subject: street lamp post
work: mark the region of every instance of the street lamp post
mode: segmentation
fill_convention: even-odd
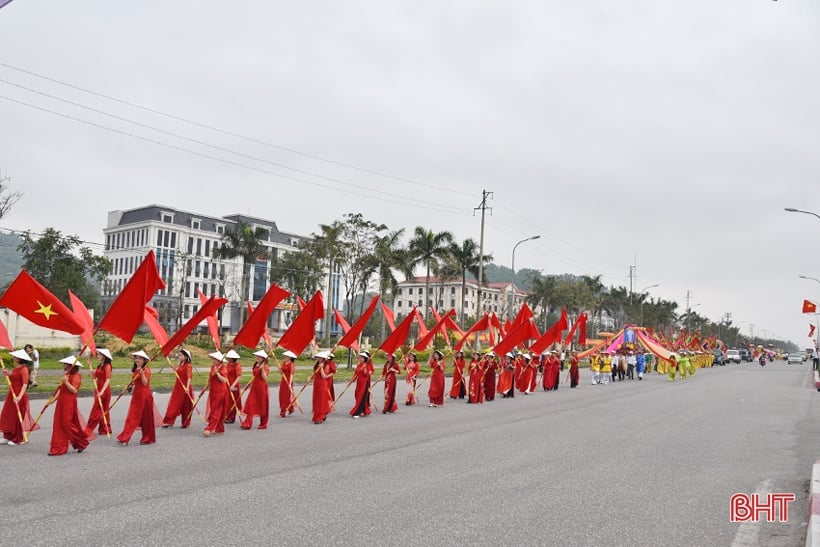
[[[512,321],[512,315],[513,305],[515,290],[515,252],[517,247],[522,243],[540,238],[540,235],[535,235],[517,242],[514,246],[512,252],[511,269],[512,267],[512,277],[510,294],[509,301],[509,306],[508,319]]]
[[[644,299],[641,300],[640,309],[640,325],[643,326],[643,311]],[[643,293],[649,289],[659,287],[659,284],[655,284],[648,286],[641,290],[641,293]]]
[[[693,306],[687,309],[687,332],[691,331],[690,330],[690,321],[691,317],[692,309],[701,305],[701,303],[698,303]]]
[[[785,211],[789,212],[806,214],[814,216],[820,219],[820,214],[810,211],[801,210],[794,208],[788,207],[784,209],[786,210]]]

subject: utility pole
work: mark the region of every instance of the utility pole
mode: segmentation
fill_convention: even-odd
[[[686,299],[687,318],[687,335],[690,328],[690,324],[691,310],[690,303],[691,295],[689,290],[688,289],[686,294],[685,301]]]
[[[492,209],[487,206],[487,199],[492,197],[492,193],[482,189],[482,199],[480,205],[474,209],[474,215],[477,210],[481,210],[480,238],[479,257],[484,257],[484,239],[485,213],[488,208],[490,209],[490,214],[492,214]],[[482,314],[482,295],[483,273],[483,260],[479,259],[479,266],[477,296],[477,310],[476,319]],[[474,351],[478,351],[480,345],[478,336],[476,336],[474,347]]]
[[[633,290],[634,280],[636,277],[636,271],[637,267],[636,262],[636,255],[632,266],[631,264],[629,268],[629,273],[628,278],[629,276],[630,290],[629,288],[630,306],[633,302]]]

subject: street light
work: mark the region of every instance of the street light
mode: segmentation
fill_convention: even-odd
[[[812,215],[820,219],[820,214],[818,214],[814,212],[796,209],[796,208],[787,207],[784,211],[796,213],[800,213]]]
[[[688,308],[687,311],[687,332],[690,331],[690,322],[692,309],[701,305],[701,303],[698,303],[693,306]]]
[[[511,269],[512,267],[512,278],[510,295],[509,300],[509,309],[508,318],[512,321],[512,313],[514,297],[515,285],[515,252],[517,247],[522,243],[540,238],[540,235],[535,235],[517,242],[514,246],[512,252]]]
[[[640,325],[643,326],[643,311],[644,299],[641,300],[640,309]],[[640,292],[643,293],[649,289],[659,287],[659,284],[655,284],[648,286],[641,290]]]

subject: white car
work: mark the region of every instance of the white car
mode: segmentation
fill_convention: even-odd
[[[796,363],[798,364],[802,364],[804,359],[804,352],[790,352],[787,356],[787,363],[790,364]]]
[[[739,350],[729,349],[731,350],[727,350],[726,357],[726,362],[733,362],[737,364],[741,364],[741,358]]]

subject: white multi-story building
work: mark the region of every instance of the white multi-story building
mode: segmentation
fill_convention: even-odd
[[[224,259],[216,258],[215,254],[227,229],[242,221],[254,228],[262,228],[267,234],[263,241],[270,257],[259,259],[251,266],[248,293],[252,302],[258,303],[270,285],[269,274],[271,263],[280,253],[291,251],[304,237],[280,231],[275,222],[238,214],[216,217],[184,211],[160,205],[149,205],[134,209],[109,212],[107,225],[104,230],[105,242],[104,256],[112,261],[113,269],[103,286],[103,305],[107,306],[121,291],[149,250],[154,250],[160,275],[166,284],[166,288],[155,295],[153,303],[160,313],[161,322],[173,329],[194,315],[200,307],[199,290],[206,296],[214,295],[227,298],[230,303],[219,313],[219,323],[222,329],[234,332],[240,327],[240,309],[243,266],[243,258]],[[281,302],[268,323],[272,329],[284,329],[289,322],[293,304]],[[338,306],[338,291],[335,293],[336,302],[332,305]]]
[[[442,312],[454,308],[460,318],[462,310],[462,279],[443,279],[430,276],[429,285],[430,294],[425,298],[425,277],[415,277],[399,283],[397,294],[393,302],[393,311],[399,316],[407,315],[416,305],[423,314],[426,307],[433,306]],[[495,312],[502,321],[518,313],[528,294],[508,282],[488,283],[481,291],[481,305],[478,301],[478,282],[468,279],[463,300],[465,317],[476,317],[486,312]],[[512,297],[512,314],[509,313],[511,295]]]

